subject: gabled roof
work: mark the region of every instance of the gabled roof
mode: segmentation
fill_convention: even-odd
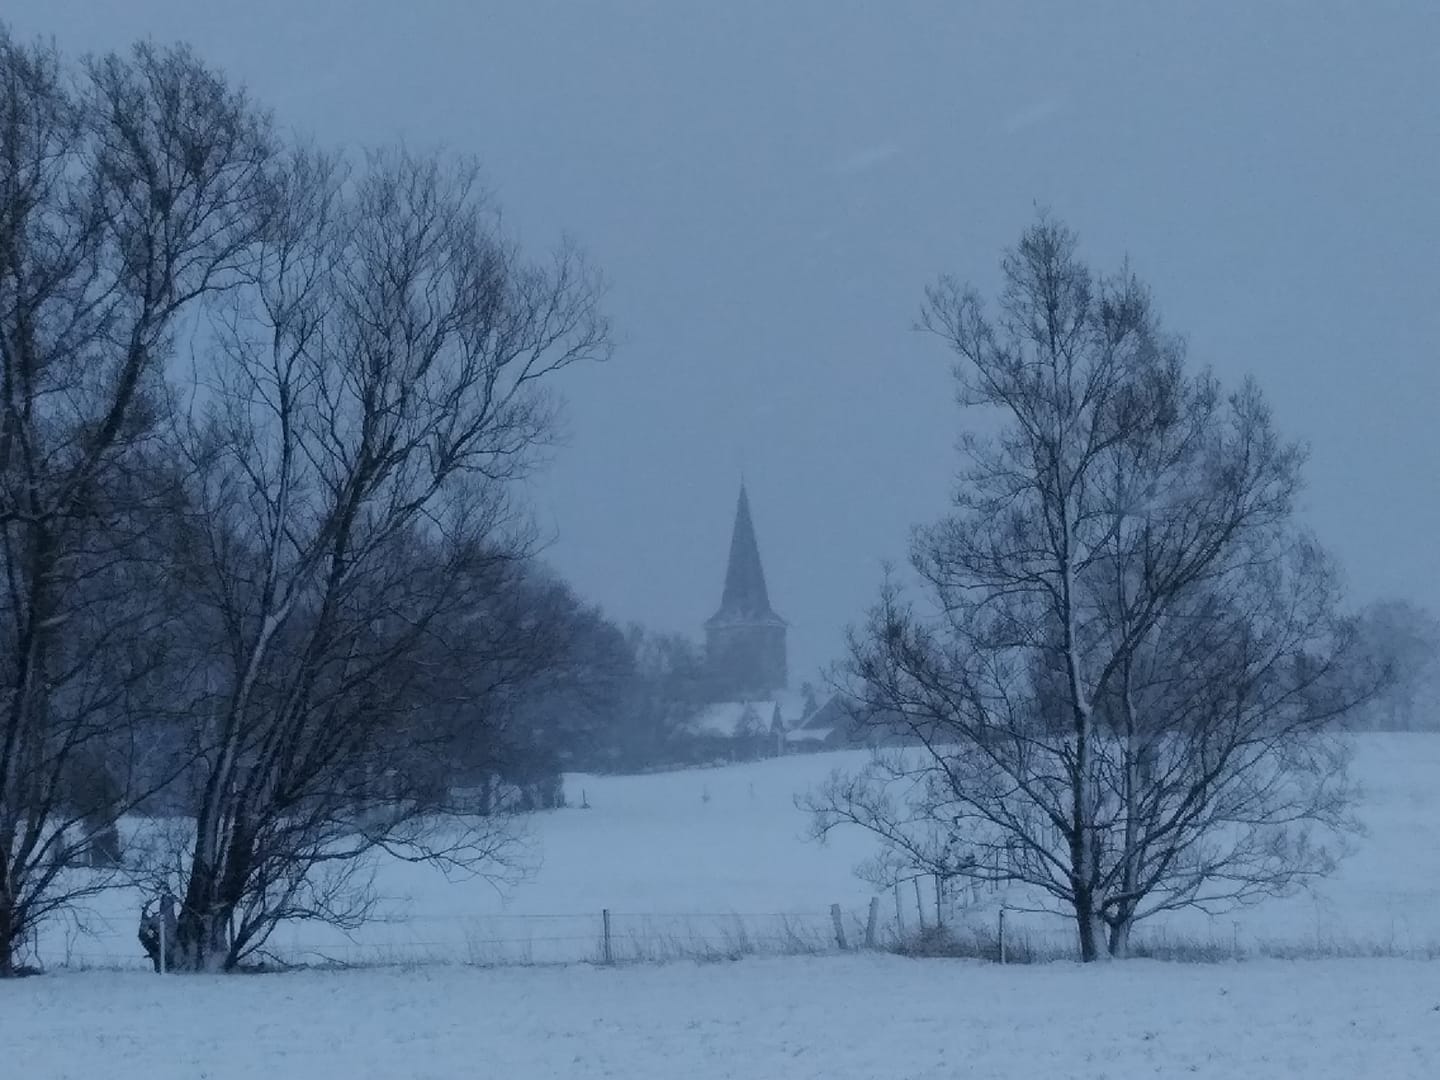
[[[845,700],[840,693],[830,695],[815,711],[808,716],[800,726],[800,730],[819,730],[828,731],[838,727],[849,727],[852,716],[852,705]]]
[[[780,691],[756,699],[712,703],[700,710],[687,726],[691,734],[717,736],[732,738],[741,734],[747,711],[752,713],[752,723],[758,721],[760,734],[769,734],[778,708],[782,728],[789,732],[802,722],[803,702],[799,693]]]
[[[746,489],[742,481],[738,499],[720,608],[708,621],[707,625],[766,622],[784,625],[784,621],[771,609]]]

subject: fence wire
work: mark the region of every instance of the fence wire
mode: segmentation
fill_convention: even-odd
[[[784,912],[654,912],[626,910],[532,913],[396,912],[349,933],[318,924],[282,925],[250,960],[277,966],[459,964],[490,966],[654,962],[685,959],[721,959],[752,955],[818,954],[865,947],[1021,963],[1079,959],[1078,939],[1072,919],[1007,905],[1008,898],[988,888],[937,888],[932,880],[906,882],[866,905]],[[1390,939],[1332,939],[1317,922],[1312,932],[1292,927],[1293,941],[1254,938],[1236,920],[1211,918],[1183,927],[1147,926],[1132,940],[1137,954],[1161,958],[1226,959],[1313,951],[1320,955],[1440,955],[1440,944],[1392,932]],[[43,968],[147,969],[150,965],[134,931],[113,920],[96,920],[48,936],[33,958]]]
[[[756,954],[818,953],[838,950],[842,935],[848,946],[864,944],[867,914],[843,910],[840,936],[831,911],[673,913],[600,910],[592,913],[493,914],[481,915],[426,913],[374,922],[350,934],[317,924],[279,927],[253,959],[276,965],[370,965],[435,963],[502,965],[647,962],[687,958],[710,959]],[[113,923],[53,938],[37,960],[45,967],[143,969],[151,966],[136,936]]]

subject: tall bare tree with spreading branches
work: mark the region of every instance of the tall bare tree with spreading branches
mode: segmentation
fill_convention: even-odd
[[[196,595],[193,638],[211,658],[206,706],[198,710],[193,749],[205,762],[193,795],[194,834],[180,890],[178,961],[191,969],[229,968],[260,949],[274,926],[288,918],[320,918],[348,926],[367,913],[366,856],[374,851],[489,873],[510,865],[512,835],[499,817],[468,814],[433,775],[447,744],[432,718],[449,700],[445,665],[484,666],[496,657],[457,648],[490,640],[476,629],[526,551],[527,535],[510,495],[553,426],[549,379],[571,364],[605,356],[609,339],[594,272],[568,247],[537,265],[505,239],[469,165],[401,152],[374,153],[356,168],[302,149],[276,170],[266,228],[252,272],[216,328],[216,348],[200,371],[186,433],[195,556],[186,579]],[[495,650],[525,650],[524,620]],[[486,701],[461,700],[481,725]]]
[[[239,93],[185,51],[140,46],[127,56],[103,56],[73,68],[48,47],[19,44],[0,25],[0,573],[0,905],[0,976],[15,970],[18,951],[40,920],[105,883],[76,869],[157,774],[135,767],[145,748],[139,725],[157,709],[176,608],[173,591],[157,562],[162,545],[155,517],[174,488],[157,462],[156,436],[167,406],[164,370],[180,318],[197,304],[235,285],[263,228],[263,181],[273,148],[267,120]]]
[[[1374,685],[1354,664],[1353,626],[1339,614],[1336,577],[1326,557],[1293,521],[1304,453],[1278,435],[1258,388],[1249,383],[1227,395],[1210,373],[1187,367],[1182,342],[1162,330],[1145,287],[1128,271],[1099,277],[1079,259],[1073,234],[1044,216],[1002,261],[1004,286],[992,315],[975,292],[946,278],[929,290],[921,325],[954,350],[961,405],[999,423],[993,436],[965,435],[965,460],[948,517],[915,533],[911,561],[926,602],[916,605],[893,581],[853,640],[850,667],[858,722],[881,732],[904,732],[906,745],[882,750],[859,773],[837,774],[810,799],[819,834],[849,824],[877,834],[883,850],[867,871],[884,882],[915,874],[1009,883],[1016,903],[1072,916],[1084,960],[1126,955],[1136,922],[1181,906],[1214,910],[1297,887],[1330,870],[1350,819],[1345,747],[1332,728]]]

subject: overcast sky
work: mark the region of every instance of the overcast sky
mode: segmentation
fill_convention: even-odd
[[[946,270],[989,290],[999,255],[1044,204],[1079,231],[1086,254],[1107,267],[1126,254],[1152,286],[1170,327],[1229,382],[1253,372],[1273,400],[1282,429],[1312,445],[1306,515],[1345,564],[1355,599],[1401,594],[1440,610],[1440,4],[1427,3],[1038,4],[763,2],[168,0],[6,0],[0,14],[20,35],[47,34],[72,53],[121,47],[138,37],[187,41],[274,108],[283,123],[327,143],[443,145],[481,157],[511,228],[537,252],[570,232],[606,271],[619,342],[613,362],[567,377],[568,441],[534,491],[537,515],[556,538],[550,561],[614,617],[694,633],[718,603],[736,488],[745,473],[774,606],[791,621],[792,669],[799,677],[838,653],[843,629],[874,596],[883,560],[903,558],[910,524],[940,514],[957,462],[952,446],[965,420],[952,403],[947,356],[938,342],[910,332],[926,282]]]

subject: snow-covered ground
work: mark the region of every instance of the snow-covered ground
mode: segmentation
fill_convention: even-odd
[[[760,957],[714,963],[479,967],[439,964],[237,977],[158,978],[136,971],[99,970],[0,983],[0,1045],[5,1046],[3,1077],[241,1080],[257,1077],[617,1077],[870,1078],[1190,1075],[1204,1077],[1428,1077],[1440,1075],[1440,966],[1408,959],[1251,960],[1245,963],[1009,966],[864,954]],[[481,881],[450,882],[420,867],[381,866],[377,882],[390,918],[348,939],[320,927],[287,928],[276,941],[286,958],[359,960],[570,960],[599,958],[600,910],[609,907],[618,957],[740,952],[745,939],[772,948],[829,942],[829,904],[842,904],[853,936],[872,893],[851,871],[872,848],[858,833],[816,846],[793,798],[857,756],[825,755],[641,777],[570,777],[572,809],[535,816],[530,825],[542,863],[531,881],[502,895]],[[1423,951],[1440,941],[1440,736],[1363,736],[1355,762],[1368,832],[1338,875],[1315,894],[1274,901],[1218,919],[1181,915],[1160,930],[1245,947],[1259,941]],[[115,892],[86,914],[97,937],[55,923],[40,942],[39,959],[51,968],[137,964],[134,893]],[[1062,920],[1012,914],[1012,933],[1063,942],[1072,936]],[[996,898],[986,895],[965,917],[984,924]],[[895,906],[886,896],[881,921],[891,924]]]
[[[388,918],[348,938],[322,927],[298,926],[278,933],[273,944],[288,959],[541,961],[597,958],[603,909],[610,909],[617,954],[659,957],[698,948],[726,952],[743,939],[775,946],[828,942],[831,904],[843,905],[852,938],[860,929],[872,891],[852,869],[874,849],[866,835],[840,834],[824,847],[807,839],[808,817],[795,807],[795,796],[819,783],[831,769],[859,763],[858,754],[822,754],[733,766],[632,777],[569,777],[568,795],[575,808],[535,815],[528,824],[541,865],[532,880],[502,894],[481,880],[450,882],[427,868],[394,863],[381,867],[376,883]],[[1440,948],[1440,735],[1359,736],[1354,772],[1366,791],[1360,813],[1368,828],[1339,874],[1315,891],[1219,917],[1182,913],[1150,929],[1245,950],[1262,941],[1307,947],[1329,943],[1404,952]],[[141,963],[134,929],[139,895],[120,891],[97,900],[84,915],[92,936],[58,921],[41,938],[37,958],[47,967]],[[1010,931],[1062,946],[1074,937],[1068,922],[1012,913]],[[978,906],[961,917],[991,926],[997,898],[981,894]],[[895,923],[893,893],[882,897],[881,928]],[[902,895],[906,924],[915,925],[914,893]]]
[[[1430,1078],[1440,1074],[1440,983],[1431,964],[1400,959],[1178,966],[1139,961],[1087,969],[1070,963],[1007,968],[956,961],[914,961],[869,953],[854,957],[760,958],[713,965],[478,969],[449,967],[234,977],[157,978],[137,973],[96,972],[0,983],[0,1034],[7,1076],[36,1080],[247,1080],[301,1077],[387,1080],[467,1077],[796,1080],[1115,1078],[1139,1076],[1330,1080]]]

